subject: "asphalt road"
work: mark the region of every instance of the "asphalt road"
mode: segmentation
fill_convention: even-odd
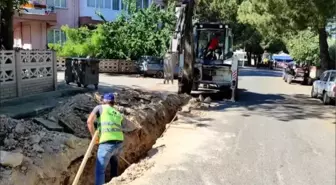
[[[245,69],[240,72],[239,82],[240,98],[239,102],[217,102],[218,106],[206,111],[207,115],[203,116],[204,124],[200,124],[195,130],[184,130],[171,128],[159,143],[166,147],[150,158],[156,165],[130,184],[136,185],[274,185],[335,185],[335,106],[324,106],[320,101],[309,98],[310,86],[292,85],[287,84],[281,80],[281,73],[274,71],[250,69]]]

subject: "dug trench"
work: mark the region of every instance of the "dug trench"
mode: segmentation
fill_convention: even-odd
[[[32,185],[68,185],[72,183],[81,162],[90,142],[87,127],[86,120],[90,111],[98,104],[99,94],[95,93],[87,93],[74,96],[70,98],[61,105],[56,107],[48,113],[37,119],[17,120],[1,115],[0,126],[0,143],[0,179],[1,185],[15,185],[19,184]],[[118,173],[122,174],[124,170],[128,168],[129,164],[137,163],[145,156],[165,130],[166,126],[174,117],[179,108],[188,102],[190,96],[173,94],[165,95],[160,95],[133,89],[123,89],[115,94],[117,103],[115,107],[124,114],[128,125],[136,129],[131,132],[125,133],[125,139],[123,144],[123,148],[119,156],[119,169]],[[92,185],[94,181],[95,154],[97,150],[97,145],[93,151],[91,156],[88,161],[79,182],[80,185]],[[58,123],[64,129],[61,131],[52,131],[38,122],[42,119],[50,121],[48,122]]]

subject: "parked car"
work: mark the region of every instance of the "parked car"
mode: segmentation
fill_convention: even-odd
[[[163,71],[163,59],[158,57],[150,56],[142,56],[136,62],[140,73],[145,76],[155,76],[159,78],[161,78],[164,76]]]
[[[299,82],[303,85],[308,85],[311,83],[309,77],[309,67],[307,66],[300,66],[295,63],[296,62],[292,62],[287,65],[283,72],[283,80],[288,83],[290,84],[293,82]]]
[[[311,92],[311,97],[314,98],[322,98],[323,103],[326,105],[331,104],[331,102],[335,101],[336,93],[336,70],[327,70],[319,77],[318,77],[316,81],[314,81]]]
[[[137,63],[138,68],[139,72],[145,76],[154,76],[158,78],[163,78],[164,76],[164,65],[163,58],[151,56],[143,56],[139,58],[136,63]],[[179,69],[178,65],[177,65],[174,72],[174,76],[178,76]]]

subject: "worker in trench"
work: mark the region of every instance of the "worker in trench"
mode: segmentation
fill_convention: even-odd
[[[135,128],[129,127],[125,127],[125,120],[123,116],[114,106],[115,102],[113,93],[108,93],[103,95],[102,104],[95,107],[89,116],[87,122],[90,133],[93,138],[96,129],[94,124],[96,120],[98,123],[97,127],[99,134],[97,142],[99,144],[98,148],[97,155],[95,170],[95,185],[103,185],[105,182],[105,171],[108,164],[110,162],[111,170],[111,178],[115,177],[117,176],[118,162],[118,155],[120,152],[122,147],[122,143],[124,139],[123,131],[126,132],[130,132],[135,130]]]

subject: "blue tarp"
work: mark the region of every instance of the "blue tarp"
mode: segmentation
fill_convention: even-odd
[[[293,61],[292,57],[290,55],[284,54],[280,54],[278,55],[274,55],[272,56],[273,60],[280,61],[284,61],[288,62]]]

